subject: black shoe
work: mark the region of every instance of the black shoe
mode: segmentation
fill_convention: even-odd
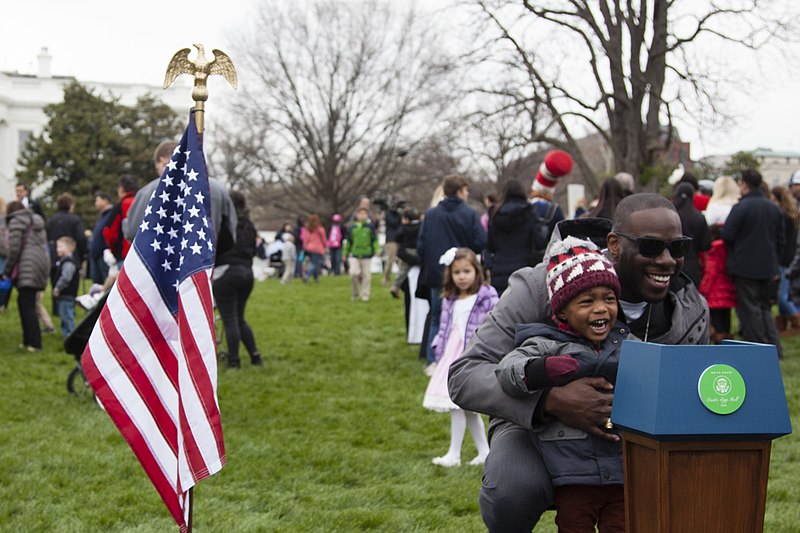
[[[261,354],[256,354],[252,356],[251,357],[251,364],[254,366],[259,366],[259,367],[263,366],[263,361],[260,355]]]
[[[227,368],[232,369],[238,369],[241,367],[241,363],[239,359],[235,360],[229,359],[227,363]]]

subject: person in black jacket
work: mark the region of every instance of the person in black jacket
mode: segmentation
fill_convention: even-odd
[[[102,284],[106,281],[110,268],[104,259],[104,252],[107,248],[103,234],[103,228],[108,224],[113,213],[113,203],[109,194],[102,191],[96,191],[94,204],[98,211],[99,215],[93,230],[91,238],[88,245],[88,254],[87,259],[89,276],[96,284]]]
[[[399,268],[398,275],[390,290],[391,295],[396,298],[399,298],[399,293],[407,283],[407,277],[410,267],[420,264],[416,251],[417,240],[419,233],[420,226],[419,213],[414,207],[406,207],[401,214],[401,225],[395,235],[397,246],[397,256],[399,260]]]
[[[742,197],[732,209],[721,232],[722,238],[730,248],[726,264],[728,274],[732,276],[735,284],[737,301],[736,310],[745,340],[775,345],[781,358],[782,349],[775,322],[771,312],[771,299],[770,288],[771,280],[779,274],[779,261],[784,245],[784,225],[781,211],[761,191],[762,176],[756,170],[744,170],[742,174],[741,183]]]
[[[402,213],[402,224],[396,235],[398,247],[397,252],[399,268],[398,276],[390,290],[391,295],[396,298],[400,298],[400,291],[403,290],[404,300],[404,314],[406,330],[408,333],[412,312],[412,299],[416,297],[412,292],[416,290],[416,281],[412,281],[409,277],[409,272],[413,266],[419,266],[419,259],[417,255],[416,246],[420,228],[419,211],[413,207],[406,207]]]
[[[70,193],[63,193],[58,196],[56,200],[57,211],[47,220],[46,225],[47,236],[50,249],[51,264],[54,265],[57,259],[56,250],[56,242],[60,237],[67,236],[75,240],[76,248],[74,258],[79,266],[86,257],[88,248],[85,232],[85,227],[82,221],[74,212],[75,199]]]
[[[511,178],[505,183],[502,199],[489,219],[487,268],[491,271],[491,284],[500,295],[507,288],[509,276],[515,271],[526,266],[533,266],[534,234],[534,226],[536,222],[531,206],[528,202],[526,189],[518,179]]]
[[[486,232],[480,222],[478,213],[466,203],[469,196],[469,186],[465,177],[457,175],[450,175],[444,178],[442,186],[445,197],[435,206],[426,211],[417,242],[417,252],[421,266],[420,283],[429,288],[430,320],[426,358],[430,364],[436,360],[430,344],[438,332],[441,309],[441,301],[440,294],[443,283],[444,265],[439,262],[443,253],[452,247],[467,247],[479,254],[486,246]]]
[[[683,235],[693,238],[690,251],[684,257],[683,272],[687,274],[697,287],[699,287],[702,274],[699,258],[699,253],[711,249],[711,235],[705,218],[694,206],[695,188],[689,183],[685,182],[679,184],[676,188],[672,199],[681,220]]]
[[[241,366],[239,354],[239,341],[243,343],[249,354],[253,365],[262,366],[263,362],[255,342],[254,334],[245,319],[245,307],[254,285],[254,277],[252,269],[253,258],[256,253],[256,245],[257,231],[248,216],[244,195],[236,191],[230,191],[230,197],[237,213],[236,241],[224,252],[217,255],[213,278],[213,289],[216,303],[222,319],[227,341],[228,368],[237,368]],[[223,227],[220,237],[220,241],[231,239],[227,234],[227,230]]]

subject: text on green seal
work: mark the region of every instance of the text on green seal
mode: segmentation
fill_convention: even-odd
[[[739,372],[731,366],[723,364],[716,364],[707,368],[702,372],[698,381],[698,393],[700,400],[705,407],[716,414],[725,415],[730,414],[738,410],[744,402],[746,394],[746,388],[744,380]]]

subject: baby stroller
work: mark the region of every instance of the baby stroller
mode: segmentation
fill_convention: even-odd
[[[95,306],[87,312],[85,316],[70,334],[64,339],[64,347],[66,352],[73,355],[76,360],[76,366],[70,372],[66,382],[67,390],[71,393],[81,397],[94,397],[94,394],[83,372],[81,365],[81,357],[87,344],[92,331],[105,304],[108,294],[107,292],[101,298]]]

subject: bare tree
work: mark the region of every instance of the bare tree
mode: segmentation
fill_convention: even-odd
[[[213,140],[209,143],[212,147],[207,156],[210,176],[222,178],[231,189],[246,190],[263,183],[265,179],[265,175],[259,163],[263,149],[264,131],[250,124],[241,124],[236,128],[226,125],[215,125],[207,130]]]
[[[248,125],[263,133],[260,147],[250,151],[251,160],[261,171],[260,180],[279,185],[285,196],[285,207],[296,212],[317,212],[324,215],[349,209],[358,195],[390,190],[399,193],[415,183],[413,174],[397,171],[409,162],[402,155],[415,153],[415,148],[435,131],[438,116],[450,102],[447,81],[453,69],[437,45],[437,35],[429,24],[430,19],[409,8],[399,13],[393,4],[382,2],[348,2],[340,0],[317,0],[290,5],[284,2],[262,2],[251,31],[237,46],[243,81],[238,116],[247,117]]]
[[[537,127],[542,124],[541,105],[513,96],[510,88],[502,91],[503,95],[495,95],[491,100],[495,105],[484,102],[479,103],[483,109],[468,114],[465,121],[468,127],[461,136],[465,151],[470,157],[474,166],[482,168],[488,165],[482,172],[477,172],[480,179],[496,180],[498,190],[510,177],[517,177],[518,161],[526,156],[531,150],[536,148]]]
[[[527,90],[505,94],[519,105],[543,105],[552,120],[534,133],[530,141],[547,143],[571,151],[590,191],[597,191],[597,181],[576,140],[589,132],[596,132],[610,146],[616,170],[630,172],[637,176],[655,162],[674,137],[673,116],[699,114],[721,116],[720,95],[729,84],[731,71],[715,68],[714,61],[707,61],[709,50],[718,50],[720,43],[739,46],[741,50],[759,51],[769,42],[797,36],[797,11],[788,1],[732,0],[721,2],[710,0],[541,0],[534,1],[476,0],[467,4],[476,6],[494,33],[490,43],[482,43],[481,52],[486,54],[486,45],[492,46],[491,57],[503,65],[517,68]],[[483,92],[503,95],[503,90],[485,86]]]

